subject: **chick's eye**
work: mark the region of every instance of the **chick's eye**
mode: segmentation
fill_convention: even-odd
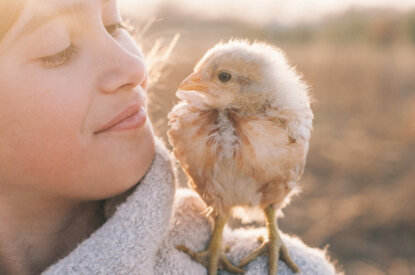
[[[230,81],[232,77],[232,75],[230,73],[226,72],[223,72],[219,73],[218,77],[221,82],[225,83]]]

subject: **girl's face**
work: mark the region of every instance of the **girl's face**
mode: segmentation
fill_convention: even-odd
[[[120,27],[121,20],[116,0],[29,0],[18,19],[0,43],[0,195],[14,193],[88,200],[105,198],[123,192],[140,180],[150,166],[154,153],[154,141],[150,123],[142,110],[136,115],[117,124],[119,120],[136,113],[145,103],[146,68],[142,54],[128,33]],[[106,129],[115,123],[114,127]]]

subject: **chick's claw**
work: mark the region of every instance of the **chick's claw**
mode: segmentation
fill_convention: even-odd
[[[239,267],[242,267],[248,264],[255,259],[260,256],[269,256],[269,275],[276,275],[278,268],[278,259],[282,259],[286,263],[289,268],[293,270],[294,273],[298,273],[301,271],[290,256],[286,247],[282,241],[278,242],[279,241],[269,242],[271,241],[266,241],[240,262]]]
[[[278,268],[278,260],[281,258],[294,273],[299,273],[300,270],[293,260],[289,254],[288,250],[282,240],[278,232],[275,217],[275,208],[271,205],[264,209],[266,220],[266,224],[268,232],[268,240],[264,241],[261,246],[256,249],[249,255],[240,262],[239,267],[244,266],[255,259],[259,256],[267,255],[269,259],[269,275],[276,275]]]
[[[178,250],[183,252],[187,254],[194,260],[198,262],[206,267],[208,267],[208,259],[209,261],[208,254],[209,250],[205,250],[200,252],[195,252],[183,245],[180,245],[176,247]]]
[[[223,270],[227,270],[229,272],[237,274],[244,274],[245,271],[233,265],[229,260],[225,254],[223,250],[215,252],[209,249],[199,252],[195,252],[183,245],[178,245],[177,249],[187,254],[194,260],[205,266],[209,271],[209,275],[217,275],[217,269]],[[212,259],[217,259],[213,262]],[[213,269],[212,267],[213,264]]]

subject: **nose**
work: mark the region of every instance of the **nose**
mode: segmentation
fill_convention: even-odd
[[[104,93],[111,93],[126,89],[129,90],[133,89],[140,84],[146,90],[147,76],[147,71],[144,58],[142,54],[132,40],[127,43],[121,44],[110,38],[110,41],[107,40],[105,46],[102,46],[105,50],[99,58],[99,65],[101,73],[98,78],[100,91]]]

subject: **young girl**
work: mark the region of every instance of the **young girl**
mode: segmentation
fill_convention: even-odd
[[[211,229],[209,219],[202,214],[206,207],[194,192],[183,190],[175,192],[175,178],[169,154],[161,142],[155,139],[150,122],[146,114],[146,96],[147,70],[142,53],[128,33],[123,29],[116,0],[0,0],[0,274],[132,274],[206,274],[206,269],[175,248],[180,243],[194,250],[203,250],[207,244]],[[324,252],[306,247],[300,240],[285,236],[284,240],[293,258],[304,274],[335,274],[334,268],[325,258]],[[236,263],[259,245],[256,238],[265,232],[259,229],[225,232],[225,242],[229,247],[228,257]],[[247,267],[247,274],[267,274],[267,259],[260,257]],[[290,274],[290,270],[280,261],[279,274]]]

